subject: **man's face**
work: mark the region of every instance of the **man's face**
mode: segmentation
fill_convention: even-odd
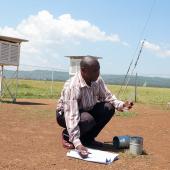
[[[86,74],[86,77],[91,81],[96,81],[98,79],[100,72],[100,68],[99,64],[94,65],[93,67],[89,67],[89,68],[85,70]]]

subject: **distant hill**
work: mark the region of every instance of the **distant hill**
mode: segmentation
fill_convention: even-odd
[[[32,71],[19,71],[18,77],[20,78],[18,79],[23,79],[40,80],[44,80],[51,81],[53,76],[53,80],[60,81],[65,81],[69,78],[69,74],[70,73],[66,72],[53,71],[53,73],[52,75],[52,71],[44,70],[36,70]],[[138,76],[137,80],[137,84],[138,86],[157,87],[165,87],[170,88],[170,78],[154,77],[152,77]],[[124,79],[124,75],[102,75],[102,77],[107,84],[110,84],[121,85]],[[4,75],[6,76],[4,77],[10,78],[14,73],[14,71],[9,70],[5,70]],[[131,76],[130,78],[129,85],[135,85],[135,76]]]
[[[70,73],[66,72],[53,71],[53,75],[52,75],[52,71],[44,70],[35,70],[31,71],[19,71],[18,75],[19,79],[35,80],[52,80],[52,76],[53,77],[53,80],[64,81],[68,79],[69,78],[69,74]],[[4,74],[7,78],[10,78],[14,73],[14,71],[8,70],[6,70]]]

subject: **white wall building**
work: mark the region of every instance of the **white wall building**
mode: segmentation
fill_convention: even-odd
[[[68,57],[70,59],[69,74],[71,76],[76,75],[74,74],[80,70],[80,62],[83,57],[87,57],[87,56],[98,59],[101,59],[102,57],[93,56],[87,55],[85,56],[65,56]]]

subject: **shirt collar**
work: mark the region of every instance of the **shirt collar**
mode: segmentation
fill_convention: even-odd
[[[81,72],[79,72],[78,75],[80,83],[80,86],[83,87],[91,87],[96,84],[95,80],[94,82],[91,82],[91,86],[87,85],[87,84],[83,78],[81,74]]]

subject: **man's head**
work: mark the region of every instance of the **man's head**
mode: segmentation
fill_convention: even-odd
[[[100,72],[100,65],[97,59],[89,56],[85,57],[81,60],[80,65],[81,73],[83,78],[84,78],[87,84],[87,82],[90,83],[93,81],[96,81],[99,76]]]

